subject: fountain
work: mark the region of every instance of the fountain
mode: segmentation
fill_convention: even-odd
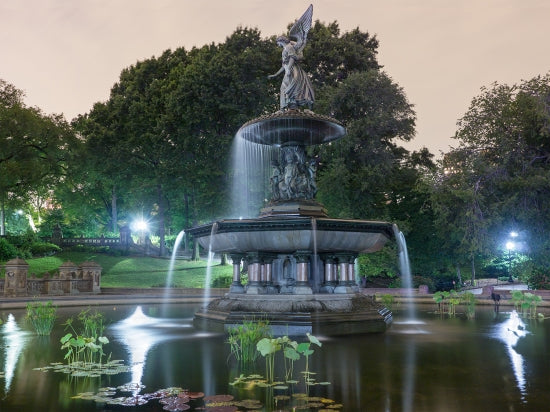
[[[256,145],[264,145],[273,148],[271,186],[271,199],[256,218],[240,219],[226,219],[187,230],[203,248],[212,252],[229,254],[233,262],[233,282],[227,295],[212,302],[195,315],[195,326],[226,328],[254,317],[267,318],[275,333],[300,333],[307,332],[328,335],[385,331],[392,319],[391,312],[360,293],[355,277],[355,260],[360,253],[371,253],[380,250],[386,242],[395,237],[393,224],[380,221],[331,219],[322,205],[314,199],[317,191],[315,180],[317,161],[307,155],[307,147],[335,141],[345,136],[346,129],[338,120],[311,112],[314,95],[309,79],[299,65],[312,20],[312,5],[290,30],[289,38],[282,36],[277,39],[277,44],[283,48],[281,69],[273,77],[283,73],[280,110],[254,119],[244,124],[235,137]],[[248,284],[243,286],[240,280],[241,264],[247,262]]]

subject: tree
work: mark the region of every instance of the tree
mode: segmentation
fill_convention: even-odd
[[[5,206],[12,202],[29,203],[32,199],[28,196],[40,192],[48,192],[52,187],[63,179],[70,154],[70,149],[75,143],[74,133],[62,116],[56,115],[45,116],[39,109],[26,107],[22,100],[24,94],[5,82],[0,80],[0,234],[5,235]]]
[[[448,246],[456,250],[457,259],[467,255],[473,261],[474,256],[495,255],[502,254],[503,235],[513,229],[528,232],[531,257],[535,262],[548,267],[547,251],[550,245],[548,240],[550,210],[546,207],[550,191],[550,75],[536,77],[512,86],[494,83],[491,88],[483,88],[480,95],[474,98],[467,113],[459,120],[456,138],[460,145],[447,154],[440,163],[438,173],[434,178],[433,200],[437,207],[438,224],[450,229],[451,237]]]
[[[333,144],[320,147],[321,163],[318,182],[319,192],[318,196],[334,217],[385,219],[389,218],[387,204],[396,194],[391,192],[396,182],[394,177],[404,165],[409,153],[403,148],[398,146],[394,140],[409,141],[414,134],[415,114],[402,89],[383,73],[373,69],[365,72],[355,72],[331,90],[326,101],[321,102],[325,111],[346,124],[347,136]]]

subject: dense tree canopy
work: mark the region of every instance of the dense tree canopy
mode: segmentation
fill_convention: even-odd
[[[491,88],[484,88],[479,96],[474,98],[468,111],[459,121],[456,137],[460,145],[445,155],[440,164],[439,172],[434,178],[433,200],[437,208],[438,226],[444,228],[451,235],[446,237],[448,249],[454,249],[458,258],[489,257],[504,253],[504,246],[508,232],[515,231],[522,235],[523,253],[528,253],[534,262],[548,266],[548,241],[550,210],[548,206],[550,191],[550,75],[537,77],[513,86],[494,83]]]
[[[5,209],[7,204],[17,208],[25,208],[25,205],[42,205],[40,199],[49,196],[48,192],[61,182],[65,174],[70,154],[70,150],[75,144],[75,137],[70,127],[62,117],[54,115],[46,116],[39,109],[26,107],[22,100],[23,93],[0,79],[0,235],[6,234],[5,225]],[[33,211],[27,209],[25,213],[29,214]]]

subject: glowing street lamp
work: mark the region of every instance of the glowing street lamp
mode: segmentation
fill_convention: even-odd
[[[148,222],[142,219],[138,219],[131,224],[131,230],[139,233],[140,244],[144,244],[145,242],[145,233],[148,232],[149,228]]]
[[[508,272],[509,276],[508,280],[511,284],[513,281],[512,275],[511,273],[512,253],[516,248],[516,245],[514,241],[510,240],[506,243],[505,247],[508,251]],[[512,231],[510,234],[510,238],[515,238],[518,236],[517,232]]]

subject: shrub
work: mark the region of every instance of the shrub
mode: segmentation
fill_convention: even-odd
[[[6,261],[14,258],[18,256],[18,252],[17,248],[10,243],[5,239],[4,238],[0,238],[0,261]]]
[[[212,288],[228,288],[231,286],[232,282],[232,277],[228,276],[221,276],[212,280],[211,285]]]
[[[550,277],[547,271],[542,268],[538,267],[533,269],[531,275],[527,278],[527,283],[530,289],[550,289]]]
[[[30,251],[33,256],[49,256],[53,254],[61,251],[60,247],[54,244],[45,242],[35,242],[30,245]]]

